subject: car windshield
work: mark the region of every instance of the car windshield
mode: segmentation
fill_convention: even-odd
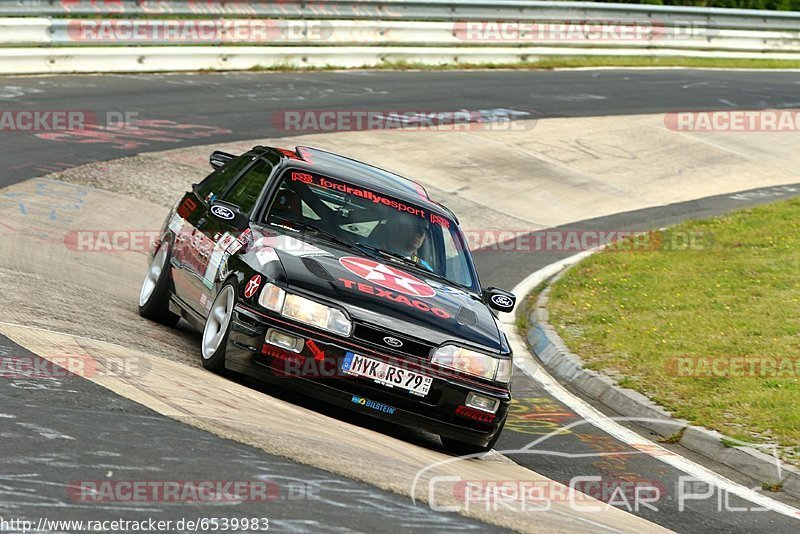
[[[348,184],[342,181],[298,170],[288,170],[283,176],[277,193],[269,209],[266,223],[308,232],[352,246],[367,254],[389,261],[400,262],[423,272],[429,272],[454,284],[475,290],[477,284],[462,235],[457,225],[450,218],[379,192]]]

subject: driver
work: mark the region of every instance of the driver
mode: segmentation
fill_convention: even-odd
[[[425,241],[429,224],[427,220],[413,216],[405,215],[396,222],[396,234],[391,237],[394,251],[405,256],[429,270],[433,271],[432,267],[424,260],[418,256],[419,251]]]

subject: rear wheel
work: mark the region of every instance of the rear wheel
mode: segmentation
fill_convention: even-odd
[[[504,420],[494,436],[488,444],[484,446],[477,445],[442,436],[440,438],[445,449],[450,453],[461,456],[472,455],[478,455],[482,456],[492,450],[501,435],[505,422]]]
[[[224,285],[217,295],[212,305],[206,321],[203,333],[201,351],[203,366],[208,370],[219,373],[223,372],[225,368],[225,357],[226,347],[231,325],[234,308],[236,301],[236,291],[233,285],[229,283]]]
[[[179,321],[180,316],[169,311],[169,289],[170,283],[169,260],[169,246],[167,242],[163,242],[159,247],[154,256],[149,267],[141,288],[139,300],[139,314],[143,317],[172,327]]]

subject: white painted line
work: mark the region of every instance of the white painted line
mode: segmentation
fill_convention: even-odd
[[[586,421],[620,441],[641,451],[648,455],[720,490],[739,497],[770,511],[800,519],[800,509],[782,503],[726,478],[703,466],[670,451],[620,424],[570,392],[553,378],[541,365],[535,362],[525,342],[517,333],[513,313],[501,315],[500,320],[503,324],[514,354],[517,367],[537,382],[552,396],[567,406]],[[556,262],[533,273],[526,278],[512,290],[519,300],[523,299],[537,286],[564,268],[580,261],[600,249],[593,249]]]

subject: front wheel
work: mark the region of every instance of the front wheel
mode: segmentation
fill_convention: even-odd
[[[484,446],[477,445],[464,442],[454,439],[440,436],[441,441],[446,451],[459,456],[476,455],[479,457],[491,451],[499,439],[506,421],[503,421],[494,436],[488,444]]]
[[[139,300],[139,314],[143,317],[173,327],[179,321],[180,316],[169,311],[169,287],[170,283],[169,264],[169,244],[165,241],[158,248],[149,267],[141,288]]]
[[[225,357],[227,342],[231,326],[232,318],[236,301],[236,291],[232,283],[225,284],[217,295],[212,305],[205,323],[202,339],[201,353],[203,366],[208,370],[219,373],[223,372],[225,367]]]

